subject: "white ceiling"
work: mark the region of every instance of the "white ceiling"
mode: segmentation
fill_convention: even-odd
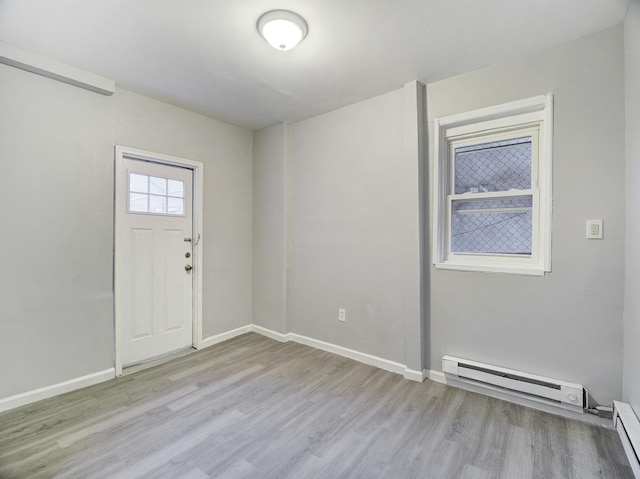
[[[0,41],[112,78],[119,86],[253,130],[283,121],[299,120],[396,89],[411,80],[431,82],[577,38],[622,22],[631,0],[0,0]],[[256,21],[261,14],[272,9],[290,9],[304,16],[310,28],[307,38],[295,49],[284,53],[271,48],[256,32]]]

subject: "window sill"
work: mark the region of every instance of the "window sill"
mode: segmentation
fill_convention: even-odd
[[[472,272],[497,273],[502,273],[520,275],[543,277],[545,274],[545,269],[536,265],[532,266],[517,265],[511,266],[501,265],[499,266],[459,264],[447,263],[435,263],[434,265],[436,269],[443,270],[448,270]]]

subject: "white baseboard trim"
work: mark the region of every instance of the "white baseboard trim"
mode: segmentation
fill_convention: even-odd
[[[2,412],[38,401],[96,384],[115,378],[115,368],[110,368],[105,370],[45,387],[8,397],[0,400],[0,412]]]
[[[252,331],[272,339],[282,342],[287,342],[291,340],[291,333],[284,334],[253,324],[252,323],[251,328]]]
[[[291,341],[343,356],[381,369],[403,375],[405,378],[421,382],[423,379],[421,372],[408,369],[405,365],[392,361],[333,344],[294,333],[289,333],[285,334],[276,332],[267,328],[253,324],[251,328],[252,331],[275,340],[282,342],[286,342]]]
[[[396,362],[395,362],[347,348],[293,333],[289,333],[290,340],[302,344],[336,354],[385,370],[403,375],[407,366]]]
[[[426,378],[425,373],[427,372],[424,370],[420,371],[411,369],[409,368],[405,368],[404,373],[404,377],[409,380],[411,380],[419,382],[423,382]]]
[[[425,377],[426,378],[435,382],[437,382],[445,384],[447,383],[445,375],[442,372],[433,370],[428,370],[424,369],[423,373]]]
[[[291,341],[343,356],[351,359],[395,373],[401,374],[408,379],[422,382],[424,379],[424,372],[408,369],[405,365],[392,361],[319,340],[293,333],[289,333],[283,334],[255,324],[251,324],[236,329],[207,338],[201,342],[201,349],[249,332],[254,332],[274,340],[281,342],[286,342]]]
[[[206,338],[201,341],[197,349],[203,349],[208,347],[233,338],[240,335],[248,333],[252,331],[252,325],[247,325],[242,327],[229,331],[212,336]]]

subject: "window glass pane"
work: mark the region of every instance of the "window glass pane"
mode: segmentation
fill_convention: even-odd
[[[178,198],[168,197],[168,213],[176,215],[184,215],[184,201],[182,198]]]
[[[184,198],[184,182],[180,181],[168,179],[168,195],[179,198]]]
[[[129,206],[129,211],[136,212],[148,212],[148,195],[144,194],[136,193],[130,193]]]
[[[132,192],[148,193],[148,176],[132,173],[129,176],[129,191]]]
[[[455,253],[491,253],[514,254],[531,254],[532,248],[532,196],[522,198],[479,200],[457,200],[452,202],[451,227],[451,251]]]
[[[149,212],[154,213],[167,213],[167,207],[166,202],[167,198],[163,196],[149,195]]]
[[[500,191],[506,191],[512,189],[531,189],[531,136],[456,148],[455,149],[455,194]]]
[[[130,192],[129,205],[129,211],[133,213],[147,213],[175,215],[185,215],[185,186],[184,181],[152,176],[130,173],[129,176],[129,186]]]
[[[154,177],[150,177],[150,193],[158,195],[167,195],[167,180],[164,178]]]

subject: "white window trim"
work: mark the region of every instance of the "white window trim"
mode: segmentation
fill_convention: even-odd
[[[437,269],[507,273],[540,276],[551,271],[552,167],[553,139],[553,94],[548,94],[464,113],[434,119],[433,224],[433,263]],[[450,220],[447,216],[449,210],[447,206],[450,174],[449,145],[451,141],[498,131],[518,130],[529,126],[538,128],[539,150],[537,166],[537,177],[532,176],[532,183],[537,180],[537,185],[533,184],[528,194],[533,194],[534,210],[532,245],[532,255],[525,257],[517,257],[513,255],[485,254],[451,254],[448,242]],[[473,194],[473,198],[481,198],[481,193]],[[534,215],[538,216],[537,223]]]

